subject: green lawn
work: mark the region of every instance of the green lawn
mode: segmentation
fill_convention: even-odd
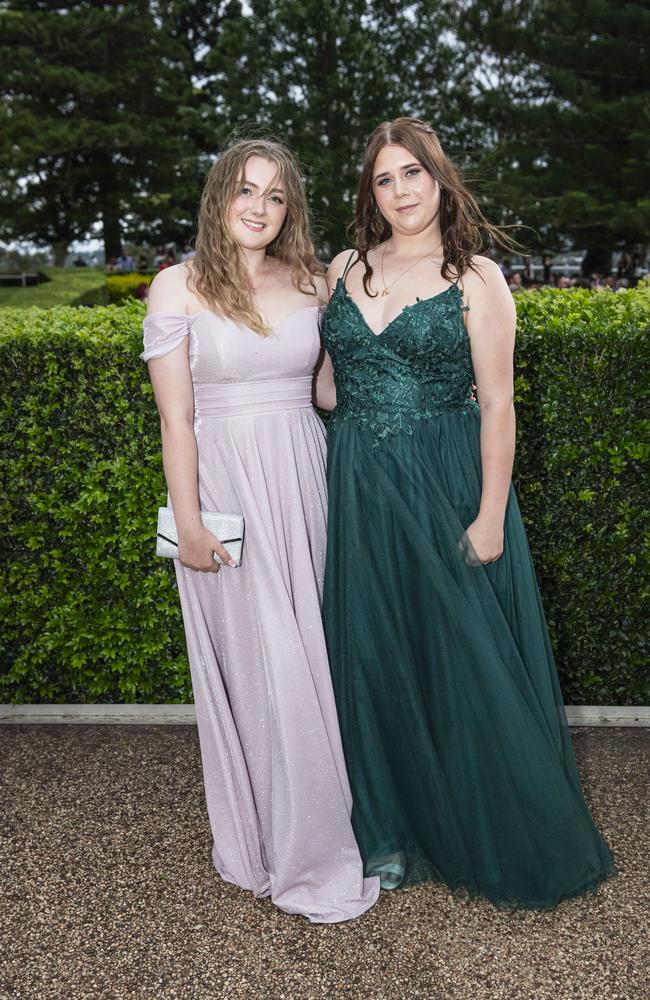
[[[102,269],[69,267],[65,268],[46,267],[41,269],[51,280],[32,287],[0,287],[0,308],[6,307],[15,308],[38,306],[45,308],[60,305],[87,305],[104,304],[108,301],[107,294],[105,273]]]

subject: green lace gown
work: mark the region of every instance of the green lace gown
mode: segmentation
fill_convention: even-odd
[[[378,335],[374,335],[340,279],[323,318],[323,338],[334,367],[338,403],[328,425],[329,512],[324,614],[329,656],[353,799],[353,825],[368,874],[380,874],[386,889],[430,879],[506,907],[547,907],[596,887],[613,869],[612,859],[583,799],[543,612],[522,521],[512,488],[507,506],[504,555],[494,564],[478,565],[462,534],[477,515],[481,493],[480,414],[471,392],[474,379],[461,290],[455,285],[406,309]]]

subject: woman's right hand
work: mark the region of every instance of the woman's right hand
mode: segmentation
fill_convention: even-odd
[[[205,526],[189,534],[179,534],[179,558],[182,564],[188,568],[199,571],[217,573],[221,566],[213,559],[213,553],[217,553],[224,563],[232,567],[237,566],[224,547],[215,536]]]

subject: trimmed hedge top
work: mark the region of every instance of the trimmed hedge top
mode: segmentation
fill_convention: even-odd
[[[119,275],[107,275],[106,279],[106,283],[109,300],[111,304],[120,304],[130,299],[135,297],[136,290],[142,284],[149,285],[155,276],[154,274],[144,274],[136,272]]]
[[[155,512],[165,497],[157,413],[145,366],[139,361],[144,306],[131,300],[119,307],[0,310],[0,371],[5,389],[0,409],[0,511],[4,521],[0,607],[0,653],[4,669],[0,684],[0,701],[182,701],[192,699],[180,612],[171,564],[154,556]],[[516,295],[519,323],[516,362],[518,442],[515,476],[567,702],[636,705],[650,701],[643,564],[647,557],[647,499],[641,471],[649,456],[644,377],[649,354],[650,288],[610,294],[578,290],[523,293]]]

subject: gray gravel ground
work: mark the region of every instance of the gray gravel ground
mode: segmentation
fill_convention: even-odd
[[[484,901],[454,901],[442,886],[426,885],[383,896],[372,910],[352,923],[317,927],[221,881],[212,868],[196,730],[192,727],[70,726],[7,726],[0,728],[2,807],[0,937],[0,997],[36,1000],[124,1000],[331,1000],[647,1000],[650,996],[650,956],[648,898],[648,775],[650,771],[650,729],[574,730],[574,738],[586,791],[597,822],[613,848],[620,875],[603,886],[598,895],[561,904],[555,911],[503,913]]]

